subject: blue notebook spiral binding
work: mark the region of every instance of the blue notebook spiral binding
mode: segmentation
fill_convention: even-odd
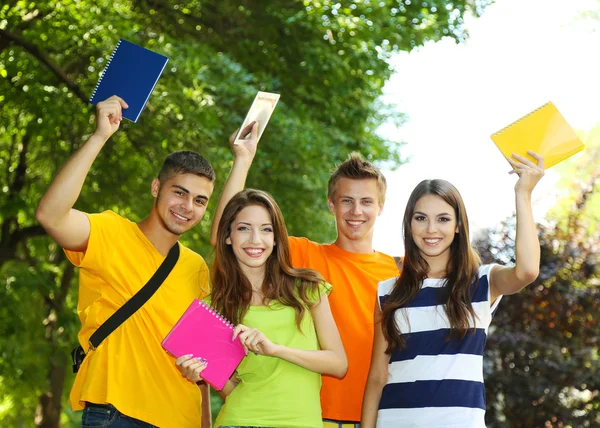
[[[136,123],[149,98],[169,59],[165,56],[144,48],[124,39],[120,39],[112,53],[90,99],[90,103],[94,105],[114,95],[121,97],[130,106],[123,110],[123,117]]]

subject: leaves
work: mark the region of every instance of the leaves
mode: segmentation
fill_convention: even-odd
[[[487,2],[470,0],[414,2],[375,1],[241,1],[76,0],[37,2],[11,1],[0,7],[0,274],[1,325],[4,334],[0,340],[0,392],[0,416],[7,425],[30,425],[36,406],[43,424],[56,427],[60,418],[60,387],[67,356],[79,328],[76,312],[77,289],[61,250],[42,234],[34,218],[36,206],[56,171],[84,142],[94,128],[94,109],[87,103],[108,58],[120,37],[169,56],[170,60],[137,124],[123,122],[120,130],[104,148],[89,173],[75,208],[90,212],[112,209],[137,222],[147,214],[153,202],[148,189],[166,154],[179,149],[195,149],[211,161],[218,175],[216,198],[232,162],[226,138],[240,125],[257,89],[283,94],[261,142],[247,185],[271,192],[281,205],[290,233],[325,242],[335,238],[335,229],[326,205],[326,184],[331,170],[353,150],[360,151],[367,158],[398,166],[400,161],[401,142],[384,140],[374,131],[385,121],[401,122],[403,116],[377,99],[392,71],[386,61],[393,51],[406,50],[446,35],[460,41],[465,37],[461,19],[468,10],[478,15]],[[209,211],[199,226],[183,238],[184,243],[205,256],[211,254],[208,237],[211,215]],[[63,409],[63,420],[73,416]],[[65,391],[73,378],[67,376]]]

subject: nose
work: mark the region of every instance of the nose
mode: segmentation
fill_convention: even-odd
[[[251,236],[251,243],[259,243],[260,241],[260,230],[256,229],[252,231]]]
[[[187,198],[181,202],[181,207],[186,210],[190,212],[193,208],[193,202],[192,198]]]
[[[432,221],[428,221],[427,224],[427,232],[432,233],[436,231],[437,231],[437,226],[436,222]]]
[[[362,208],[360,204],[360,201],[355,201],[352,207],[351,213],[354,215],[360,215],[362,212]]]

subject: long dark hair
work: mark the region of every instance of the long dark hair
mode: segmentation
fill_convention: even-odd
[[[476,276],[480,261],[478,254],[470,245],[468,219],[461,195],[453,185],[445,180],[437,179],[433,180],[425,180],[418,184],[409,198],[403,218],[403,235],[405,250],[401,273],[383,307],[382,320],[383,332],[388,344],[386,352],[390,354],[396,349],[401,349],[407,346],[395,321],[395,311],[410,302],[419,292],[422,284],[429,271],[429,265],[421,255],[419,249],[413,240],[411,222],[417,202],[425,195],[436,195],[452,206],[456,214],[458,231],[450,247],[450,255],[446,273],[445,293],[443,297],[445,310],[451,326],[450,338],[464,339],[470,327],[470,318],[475,322],[476,316],[471,302],[472,292],[471,285]]]
[[[240,211],[249,206],[261,206],[267,210],[272,220],[275,246],[272,253],[267,260],[262,288],[265,303],[274,299],[283,305],[293,307],[296,313],[296,321],[298,329],[307,307],[311,307],[318,299],[318,285],[325,280],[319,273],[311,269],[295,269],[291,265],[287,231],[281,210],[271,195],[263,191],[251,189],[247,189],[238,193],[229,201],[224,210],[218,226],[215,259],[211,270],[212,280],[211,303],[213,307],[234,324],[239,324],[247,312],[252,298],[252,286],[240,267],[231,245],[227,245],[226,240],[230,236],[232,224]]]

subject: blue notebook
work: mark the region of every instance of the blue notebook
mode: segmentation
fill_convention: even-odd
[[[121,38],[115,48],[98,82],[89,102],[94,105],[115,94],[125,100],[129,107],[123,110],[123,117],[136,123],[168,61],[167,57],[149,50]]]

